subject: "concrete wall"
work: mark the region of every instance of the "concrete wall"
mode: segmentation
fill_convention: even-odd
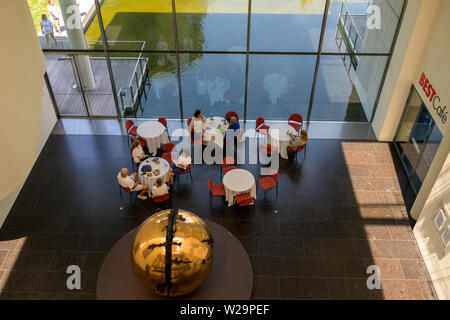
[[[379,141],[392,141],[394,137],[412,85],[416,80],[418,76],[431,40],[430,35],[434,34],[435,27],[444,2],[449,2],[446,0],[409,0],[403,21],[382,92],[372,126]]]
[[[2,177],[0,181],[0,226],[2,225],[20,190],[53,128],[56,121],[56,116],[43,77],[46,65],[34,27],[31,15],[26,0],[0,1],[0,30],[11,30],[11,32],[2,32],[2,48],[0,52],[0,86],[2,93],[0,101],[2,113],[0,120],[0,148],[1,152],[0,163]]]

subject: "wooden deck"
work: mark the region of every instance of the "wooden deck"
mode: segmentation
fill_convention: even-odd
[[[70,115],[85,116],[87,115],[81,94],[77,88],[70,58],[63,56],[46,56],[48,77],[50,81],[58,108],[61,115]],[[96,83],[96,88],[86,92],[87,102],[90,115],[97,116],[116,116],[116,109],[106,62],[104,58],[93,57],[91,63]],[[117,92],[122,88],[129,87],[130,82],[137,63],[137,59],[129,58],[112,58],[111,63]],[[135,87],[135,81],[131,82]]]

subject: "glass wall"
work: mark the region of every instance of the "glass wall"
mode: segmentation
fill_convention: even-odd
[[[106,59],[101,65],[97,63],[93,74],[109,74],[111,81],[111,95],[121,117],[146,117],[187,118],[199,107],[207,114],[223,115],[227,110],[236,110],[242,119],[255,119],[260,116],[268,119],[285,120],[293,113],[300,113],[306,121],[345,121],[366,122],[372,120],[402,15],[405,0],[139,0],[79,0],[79,19],[82,24],[81,33],[65,33],[67,46],[43,48],[46,53],[66,55],[70,53],[105,53]],[[55,2],[63,12],[74,0],[60,0]],[[80,36],[84,36],[87,47],[73,45]],[[73,16],[62,14],[59,21],[73,20]],[[106,110],[98,110],[92,114],[110,115]],[[88,91],[93,104],[99,97]]]
[[[439,147],[443,137],[439,129],[425,105],[422,101],[416,89],[412,88],[400,125],[395,138],[395,145],[400,157],[402,163],[412,186],[416,193],[419,191],[431,165],[435,155]]]

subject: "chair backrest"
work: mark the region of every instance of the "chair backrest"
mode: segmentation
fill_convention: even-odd
[[[169,152],[175,149],[175,145],[171,143],[167,143],[163,145],[163,151],[165,152]]]
[[[164,117],[160,117],[158,120],[158,122],[159,122],[165,126],[167,130],[167,122],[165,118]]]
[[[210,179],[208,179],[207,182],[208,187],[210,192],[212,193],[212,180]]]
[[[301,115],[296,113],[292,114],[291,114],[289,118],[289,121],[294,121],[299,123],[303,123],[303,120]]]
[[[231,117],[235,117],[238,121],[239,119],[238,114],[234,111],[230,111],[226,114],[225,119],[230,119]]]
[[[128,188],[122,187],[124,186],[118,185],[122,188],[121,189],[128,193],[131,193],[131,190]]]
[[[223,159],[222,166],[222,167],[227,166],[234,165],[235,163],[235,161],[233,157],[226,157]]]
[[[264,118],[260,117],[258,119],[257,117],[256,123],[256,127],[254,128],[258,129],[263,123],[264,125]]]
[[[276,183],[278,183],[279,178],[279,174],[276,170],[272,170],[270,173],[271,177],[273,178]]]
[[[253,197],[251,197],[250,193],[244,193],[235,196],[235,199],[239,206],[246,206],[250,204],[254,201]]]
[[[154,202],[163,202],[169,199],[169,195],[167,192],[166,194],[159,196],[155,196],[153,199]]]
[[[166,152],[168,153],[163,153],[162,156],[163,159],[170,163],[173,162],[173,161],[176,156],[176,154],[171,152]]]
[[[187,121],[187,125],[190,126],[192,119],[193,118],[188,118]]]
[[[134,126],[134,122],[131,120],[127,120],[125,124],[127,133],[128,133],[133,126]]]
[[[146,146],[147,145],[147,141],[146,140],[141,138],[141,137],[136,138],[138,139],[141,146]]]

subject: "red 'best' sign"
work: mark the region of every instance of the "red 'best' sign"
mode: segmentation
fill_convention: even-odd
[[[432,85],[429,80],[423,72],[422,74],[419,83],[419,84],[422,88],[426,96],[432,104],[433,109],[437,112],[436,113],[444,125],[446,123],[448,111],[446,110],[447,106],[442,106],[441,103],[441,99]]]

